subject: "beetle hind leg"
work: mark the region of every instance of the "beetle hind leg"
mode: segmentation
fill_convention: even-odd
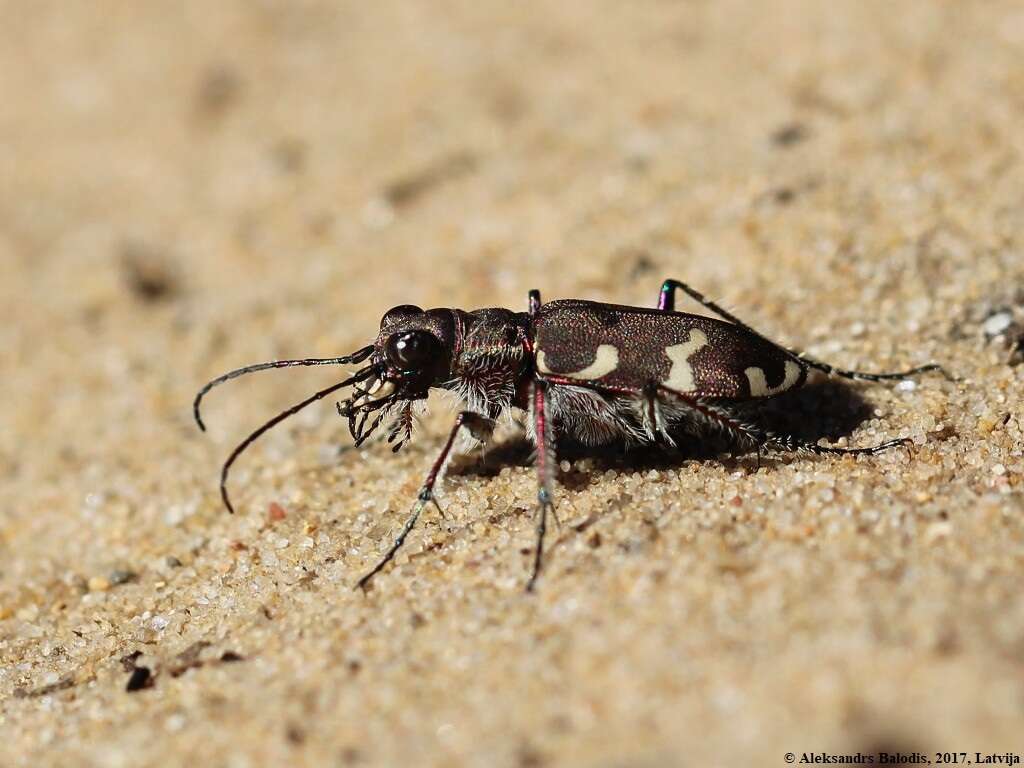
[[[754,329],[734,315],[687,284],[671,278],[664,280],[659,292],[658,309],[664,311],[675,312],[675,295],[677,289],[682,291],[703,306],[722,318],[759,336]]]
[[[540,291],[537,289],[531,289],[528,293],[528,314],[532,317],[538,313],[542,303]]]
[[[940,373],[949,380],[956,380],[945,368],[938,364],[932,363],[897,372],[885,372],[875,373],[839,368],[777,344],[769,339],[733,314],[692,287],[680,281],[669,278],[664,281],[659,292],[658,309],[665,311],[675,311],[675,295],[677,289],[720,317],[776,346],[809,367],[831,375],[854,380],[878,382],[885,381],[900,380],[932,371]]]
[[[929,372],[940,372],[947,380],[956,381],[954,377],[941,365],[932,363],[897,372],[886,372],[876,373],[852,370],[842,369],[799,353],[792,353],[807,366],[825,373],[847,379],[874,382],[901,380]]]

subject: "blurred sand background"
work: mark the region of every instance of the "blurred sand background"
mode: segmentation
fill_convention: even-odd
[[[1022,750],[1024,635],[1020,337],[1024,230],[1024,7],[1014,2],[377,2],[61,2],[0,2],[0,392],[0,766],[594,766],[783,765],[784,751]],[[339,355],[367,343],[390,305],[525,307],[526,291],[651,305],[664,276],[688,280],[772,336],[839,364],[884,369],[941,360],[963,380],[926,377],[915,386],[824,386],[790,408],[852,446],[907,434],[916,445],[873,458],[637,462],[600,458],[563,463],[556,501],[564,526],[549,538],[549,564],[537,596],[522,593],[533,536],[534,472],[520,461],[453,471],[444,493],[448,521],[432,513],[367,596],[350,589],[400,524],[451,416],[440,402],[413,445],[395,458],[382,444],[344,451],[348,436],[330,401],[276,430],[239,462],[233,486],[240,514],[225,515],[215,491],[220,461],[247,431],[338,375],[323,369],[260,374],[210,396],[206,436],[190,423],[190,400],[200,383],[230,367],[278,357]],[[152,671],[151,687],[125,692],[133,666]]]

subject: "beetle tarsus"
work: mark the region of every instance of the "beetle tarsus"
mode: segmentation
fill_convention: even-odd
[[[534,592],[536,584],[542,568],[543,562],[544,541],[547,529],[547,516],[549,512],[553,513],[553,506],[547,489],[542,488],[538,494],[538,502],[535,545],[531,573],[525,588],[526,592]]]
[[[371,570],[359,579],[355,586],[355,589],[366,590],[370,582],[395,556],[404,543],[408,535],[414,527],[424,507],[429,499],[429,491],[426,500],[422,491],[414,505],[413,509],[400,532],[386,553]]]

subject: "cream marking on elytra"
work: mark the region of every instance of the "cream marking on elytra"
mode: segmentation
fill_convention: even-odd
[[[781,384],[775,387],[769,387],[764,370],[759,367],[750,367],[744,370],[749,382],[751,396],[756,397],[771,396],[789,389],[798,381],[801,371],[800,365],[790,360],[785,360],[785,375]]]
[[[692,364],[690,360],[694,354],[708,344],[707,334],[698,329],[691,329],[687,341],[676,345],[666,347],[665,352],[672,362],[672,366],[668,376],[663,382],[665,386],[678,392],[688,392],[696,389]]]
[[[564,376],[570,378],[584,380],[593,380],[598,379],[612,372],[618,367],[619,359],[618,349],[614,346],[609,344],[601,344],[597,349],[594,362],[582,370],[571,372],[554,371],[548,367],[545,361],[545,355],[543,350],[538,350],[536,354],[536,363],[538,371],[542,373]]]

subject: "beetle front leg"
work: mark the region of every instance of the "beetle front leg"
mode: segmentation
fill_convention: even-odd
[[[418,493],[417,499],[405,524],[389,549],[379,562],[357,582],[356,587],[365,589],[369,583],[394,557],[414,527],[425,505],[432,502],[439,508],[433,494],[433,489],[450,456],[457,436],[461,428],[465,427],[473,437],[484,442],[489,439],[495,427],[495,421],[472,411],[463,411],[458,415],[447,439]]]
[[[552,495],[552,486],[556,461],[553,434],[547,411],[547,384],[537,379],[532,387],[534,431],[537,446],[538,498],[536,541],[532,571],[526,587],[527,592],[532,592],[542,566],[544,538],[546,533],[548,512],[553,512]]]

